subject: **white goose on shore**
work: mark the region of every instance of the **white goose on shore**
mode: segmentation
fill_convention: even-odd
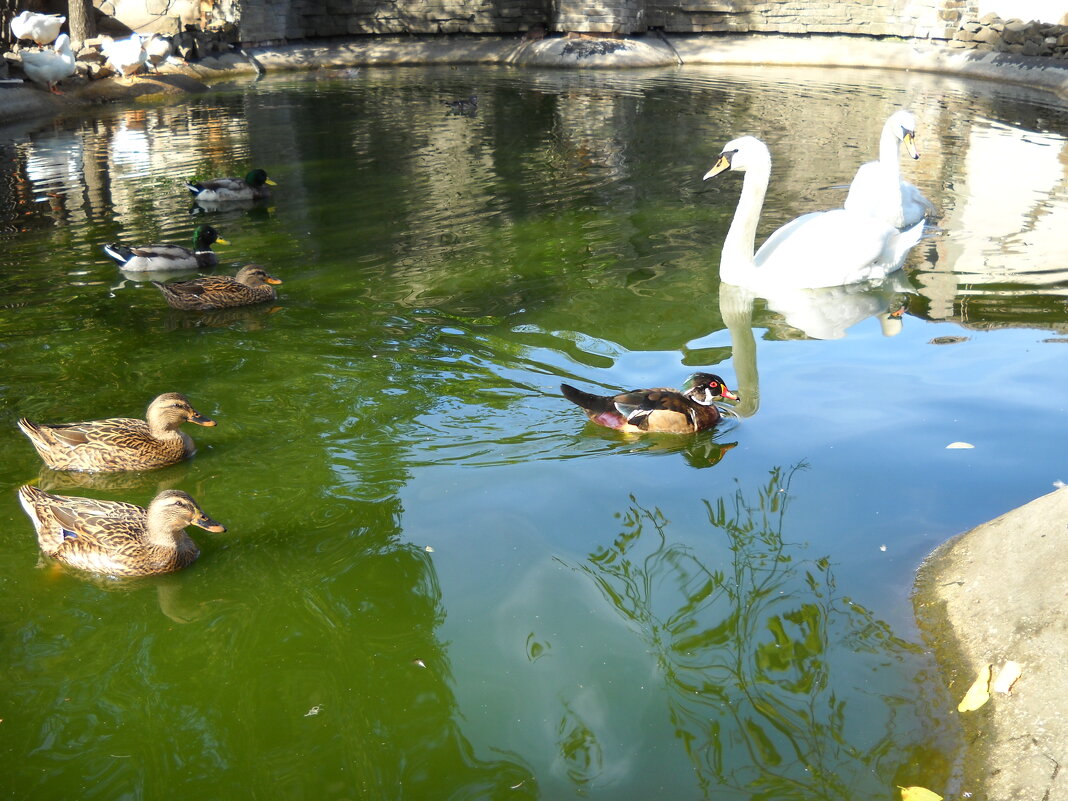
[[[113,39],[102,44],[101,50],[105,55],[108,63],[121,77],[129,77],[138,72],[145,63],[148,57],[144,47],[144,40],[136,33],[124,39]]]
[[[23,51],[20,54],[23,70],[30,79],[47,87],[50,92],[60,93],[55,84],[74,73],[76,69],[75,58],[70,46],[70,40],[68,34],[61,34],[55,41],[53,50]]]
[[[55,41],[59,34],[62,24],[66,21],[66,17],[59,15],[40,14],[26,10],[11,19],[10,26],[11,32],[15,38],[20,40],[27,39],[33,40],[37,45],[42,47]]]

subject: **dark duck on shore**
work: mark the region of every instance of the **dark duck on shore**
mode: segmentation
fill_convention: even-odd
[[[49,494],[29,484],[19,489],[19,500],[35,527],[39,546],[46,555],[77,569],[117,577],[138,577],[171,573],[186,567],[199,557],[199,548],[185,532],[185,526],[195,525],[208,531],[225,533],[226,527],[207,516],[191,496],[179,490],[166,490],[157,495],[147,509],[128,503]]]
[[[186,185],[197,201],[205,201],[211,203],[231,201],[262,200],[270,197],[270,186],[277,186],[275,182],[269,178],[267,172],[261,169],[254,169],[247,174],[244,179],[235,177],[217,178],[199,182],[187,182]]]
[[[230,244],[219,236],[217,231],[210,224],[196,227],[193,238],[193,249],[173,244],[155,244],[135,246],[129,246],[118,243],[111,243],[103,246],[104,253],[117,262],[121,269],[128,272],[155,272],[189,270],[205,270],[215,267],[218,262],[217,256],[212,250],[212,244]]]
[[[722,414],[713,401],[721,399],[737,400],[737,396],[729,390],[719,376],[705,373],[695,373],[684,383],[682,391],[669,388],[657,388],[633,390],[612,396],[601,396],[585,392],[566,384],[561,384],[561,390],[565,398],[578,405],[592,422],[616,430],[635,433],[649,432],[692,433],[714,427],[720,421]]]
[[[256,304],[276,299],[275,285],[282,284],[281,280],[269,275],[259,265],[251,264],[242,268],[235,277],[213,275],[200,277],[186,281],[179,281],[166,283],[152,282],[161,292],[170,307],[183,310],[212,310]]]

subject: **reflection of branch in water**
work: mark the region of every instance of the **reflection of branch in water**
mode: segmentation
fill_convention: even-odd
[[[592,553],[581,567],[620,615],[633,623],[657,660],[669,697],[669,716],[705,797],[786,800],[881,798],[894,786],[897,772],[914,759],[920,706],[907,689],[872,691],[872,687],[888,687],[896,676],[889,667],[914,650],[868,612],[837,596],[829,559],[799,559],[782,535],[790,482],[799,465],[786,472],[775,468],[753,504],[740,492],[707,505],[710,525],[725,537],[732,557],[724,569],[710,570],[690,546],[670,540],[667,520],[658,509],[646,510],[633,498],[622,531],[612,545]]]

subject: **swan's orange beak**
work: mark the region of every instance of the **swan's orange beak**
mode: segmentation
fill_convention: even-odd
[[[707,180],[721,173],[730,169],[731,165],[730,154],[725,153],[721,153],[719,157],[712,168],[703,176],[703,180]]]
[[[920,157],[915,143],[915,133],[911,131],[906,131],[903,138],[903,142],[907,151],[912,159],[917,159]]]

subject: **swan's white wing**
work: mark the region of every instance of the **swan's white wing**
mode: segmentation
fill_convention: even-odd
[[[910,226],[924,216],[923,214],[910,219],[903,212],[904,186],[912,186],[901,181],[896,165],[888,165],[880,161],[863,164],[852,182],[844,207],[847,211],[868,215],[895,228]]]
[[[869,216],[838,209],[805,215],[776,231],[756,253],[754,261],[761,275],[782,287],[811,288],[843,285],[862,281],[882,278],[897,267],[897,230]]]
[[[927,199],[915,185],[902,180],[900,186],[902,213],[902,222],[898,227],[911,226],[929,216],[935,216],[936,208],[931,201]]]

